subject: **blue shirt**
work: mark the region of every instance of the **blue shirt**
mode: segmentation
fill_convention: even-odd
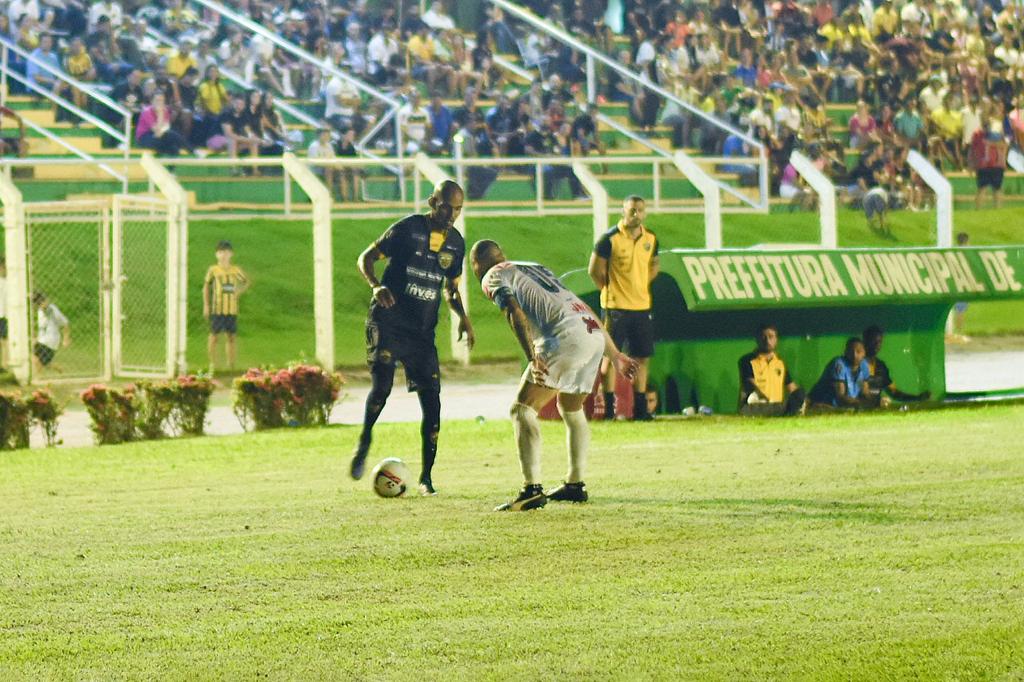
[[[55,80],[55,76],[50,72],[30,60],[27,65],[26,70],[26,76],[30,81],[39,85],[46,83],[51,83]],[[44,52],[39,47],[32,51],[31,55],[34,59],[54,68],[59,72],[62,68],[54,51]],[[37,76],[41,76],[41,81],[37,80]]]
[[[860,365],[856,367],[851,366],[844,356],[838,356],[829,362],[811,393],[811,401],[839,406],[839,404],[834,385],[838,382],[844,383],[847,397],[858,398],[861,394],[862,383],[870,379],[871,374],[869,366],[866,359],[861,361]]]
[[[740,78],[746,87],[754,87],[756,82],[757,72],[756,66],[745,67],[741,64],[734,69],[733,74],[734,75]]]
[[[431,125],[433,131],[434,137],[446,142],[449,138],[453,123],[453,116],[448,107],[442,105],[440,111],[435,111],[432,107],[428,109]]]

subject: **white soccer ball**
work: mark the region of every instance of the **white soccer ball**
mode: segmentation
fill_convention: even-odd
[[[397,458],[388,458],[383,460],[372,470],[372,482],[374,490],[379,496],[387,498],[403,496],[412,484],[411,472],[402,460]]]

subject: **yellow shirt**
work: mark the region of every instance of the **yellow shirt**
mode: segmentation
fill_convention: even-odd
[[[843,30],[836,26],[833,22],[829,22],[821,27],[817,33],[826,39],[828,48],[830,50],[834,47],[835,43],[842,39],[844,34]]]
[[[199,85],[197,96],[205,110],[215,115],[219,115],[222,111],[225,105],[229,100],[229,96],[223,84],[219,82],[205,81]]]
[[[656,236],[643,227],[638,238],[633,239],[621,221],[618,225],[602,236],[595,246],[595,254],[608,260],[608,284],[601,292],[601,306],[605,309],[642,311],[651,309],[650,278],[653,262],[658,253],[658,242]]]
[[[866,27],[862,25],[851,24],[847,29],[849,37],[855,42],[860,42],[863,44],[868,45],[872,44],[872,41],[870,33]]]
[[[87,52],[83,51],[80,55],[69,55],[67,58],[67,70],[70,75],[79,78],[84,78],[92,68],[92,61]]]
[[[890,35],[894,35],[899,24],[899,15],[895,10],[890,7],[888,12],[883,5],[874,11],[872,22],[872,31],[876,37],[880,32],[884,32]]]
[[[957,138],[961,135],[963,128],[963,118],[961,113],[957,111],[951,111],[943,107],[939,107],[931,112],[931,119],[942,137],[946,139]]]
[[[176,53],[167,59],[166,68],[168,74],[176,78],[180,79],[189,68],[198,68],[196,60],[190,55],[186,57],[182,57],[180,53]]]
[[[754,384],[768,399],[772,403],[780,403],[784,401],[785,395],[785,387],[791,382],[784,361],[776,354],[766,357],[755,351],[742,358],[740,363],[741,391],[745,394],[750,391],[744,379],[752,379]]]
[[[433,40],[429,35],[424,41],[418,34],[412,36],[408,41],[408,52],[417,60],[423,62],[428,62],[432,61],[436,52],[436,45]]]
[[[210,313],[214,315],[238,315],[238,289],[248,283],[248,278],[238,266],[232,264],[226,268],[216,264],[209,268],[205,280],[208,290]]]

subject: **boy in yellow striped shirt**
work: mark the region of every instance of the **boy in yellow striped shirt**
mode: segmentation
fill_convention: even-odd
[[[209,268],[204,279],[203,292],[203,315],[210,323],[210,333],[208,339],[208,352],[210,371],[214,370],[218,335],[226,334],[226,359],[229,370],[234,370],[237,354],[236,335],[239,297],[250,287],[250,280],[241,268],[231,263],[234,251],[229,241],[219,241],[216,250],[217,263]]]

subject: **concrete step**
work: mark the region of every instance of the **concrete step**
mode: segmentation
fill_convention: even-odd
[[[70,152],[58,143],[47,138],[35,137],[29,139],[29,156],[71,156]],[[113,154],[116,150],[103,147],[100,136],[84,137],[67,138],[68,143],[88,154]]]
[[[112,177],[95,166],[83,164],[75,165],[39,165],[31,166],[33,178],[39,180],[82,181],[99,180],[108,180]],[[127,171],[128,177],[131,181],[143,180],[147,178],[145,171],[136,164],[128,167]],[[117,165],[111,164],[111,168],[116,172],[123,173],[123,169]]]

